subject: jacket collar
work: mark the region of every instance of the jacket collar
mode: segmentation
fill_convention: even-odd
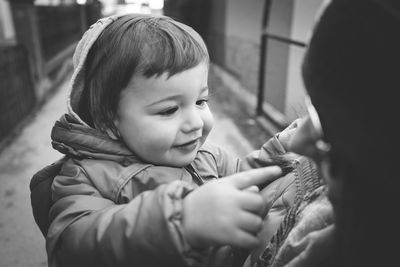
[[[107,134],[83,124],[74,117],[68,114],[64,114],[54,125],[51,134],[53,148],[66,155],[77,158],[92,158],[116,161],[124,165],[128,165],[135,162],[141,162],[121,141],[111,139]]]

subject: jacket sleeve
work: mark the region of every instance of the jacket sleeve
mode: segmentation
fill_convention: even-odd
[[[293,162],[299,158],[299,155],[287,152],[285,150],[279,141],[278,137],[279,133],[277,133],[265,143],[263,145],[260,150],[255,151],[249,154],[240,164],[240,171],[256,168],[278,165],[282,168],[282,176],[268,184],[259,185],[260,193],[263,197],[264,200],[267,204],[265,214],[267,214],[266,218],[269,217],[267,224],[276,225],[274,213],[280,216],[281,212],[284,214],[288,208],[292,205],[295,195],[296,186],[294,182],[295,178],[294,171],[294,166]]]
[[[60,175],[56,177],[53,183],[53,198],[55,202],[50,212],[50,219],[51,223],[47,237],[46,243],[49,259],[49,266],[161,266],[179,266],[196,265],[202,261],[204,255],[190,249],[182,233],[181,224],[182,198],[193,189],[188,183],[177,181],[162,185],[153,190],[143,192],[126,204],[116,204],[111,200],[104,198],[85,175],[84,170],[78,166],[69,166],[69,168],[64,168]]]
[[[247,264],[252,263],[255,261],[265,248],[275,233],[287,212],[294,203],[294,199],[296,195],[296,186],[294,170],[291,166],[293,161],[299,157],[297,154],[289,153],[285,150],[279,141],[278,137],[279,133],[277,133],[270,139],[258,150],[251,153],[241,162],[240,169],[242,171],[255,168],[277,165],[281,167],[283,171],[283,176],[268,184],[260,186],[260,193],[267,204],[264,212],[265,216],[263,219],[263,227],[259,234],[261,242],[259,246],[253,250]]]
[[[278,158],[283,155],[287,155],[287,153],[283,147],[280,143],[278,138],[278,134],[276,134],[266,142],[263,145],[259,150],[256,150],[247,155],[240,165],[240,171],[256,168],[270,166],[275,165]]]

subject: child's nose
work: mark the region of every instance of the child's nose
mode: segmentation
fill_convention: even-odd
[[[186,132],[190,132],[202,129],[204,122],[200,113],[197,109],[192,109],[186,114],[185,119],[183,126],[183,131]]]

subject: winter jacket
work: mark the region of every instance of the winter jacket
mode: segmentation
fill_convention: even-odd
[[[50,213],[50,226],[46,242],[50,266],[123,266],[127,265],[144,266],[188,266],[192,265],[213,266],[227,266],[237,264],[233,250],[227,247],[219,248],[210,248],[203,251],[194,251],[188,245],[181,227],[182,199],[193,189],[205,182],[235,173],[250,166],[267,166],[273,164],[271,156],[285,153],[276,136],[267,142],[260,151],[254,152],[243,161],[233,158],[219,147],[206,143],[199,151],[193,163],[185,168],[177,168],[151,165],[141,162],[123,145],[94,129],[81,124],[69,115],[64,115],[55,125],[52,132],[53,146],[61,152],[66,154],[69,158],[64,164],[59,174],[55,178],[52,186],[54,203]],[[265,240],[269,240],[286,212],[292,204],[294,176],[290,174],[273,182],[262,191],[266,199],[270,200],[272,206],[265,227]]]
[[[50,225],[47,232],[46,243],[49,267],[64,266],[97,266],[231,266],[241,264],[243,252],[229,247],[212,247],[197,252],[188,245],[181,226],[182,214],[182,201],[186,195],[205,182],[232,174],[242,170],[275,164],[272,157],[286,153],[275,136],[258,151],[253,153],[243,161],[233,158],[221,148],[205,143],[199,151],[193,163],[183,168],[157,166],[140,161],[124,144],[89,126],[80,116],[78,106],[84,89],[86,70],[86,59],[92,46],[105,28],[119,17],[108,17],[100,20],[89,28],[76,47],[73,60],[74,70],[69,84],[68,113],[58,120],[52,130],[52,143],[54,148],[65,154],[67,158],[52,184],[52,200],[49,218]],[[263,233],[264,240],[269,241],[286,212],[293,203],[294,176],[289,174],[266,186],[262,193],[271,206]]]

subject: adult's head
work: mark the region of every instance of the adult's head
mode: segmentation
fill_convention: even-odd
[[[389,244],[399,236],[399,222],[395,217],[400,189],[400,181],[396,166],[400,138],[397,133],[398,109],[398,91],[400,87],[400,2],[395,0],[335,0],[328,3],[318,20],[309,43],[303,65],[303,78],[305,86],[320,120],[323,134],[315,134],[315,118],[306,120],[299,130],[299,135],[294,138],[292,145],[295,151],[314,157],[323,165],[323,171],[331,188],[331,197],[335,207],[338,239],[337,256],[339,266],[387,266],[382,262],[388,262],[396,257],[394,247]],[[316,146],[318,137],[331,146],[329,152],[322,151]],[[305,143],[315,146],[306,148]]]

